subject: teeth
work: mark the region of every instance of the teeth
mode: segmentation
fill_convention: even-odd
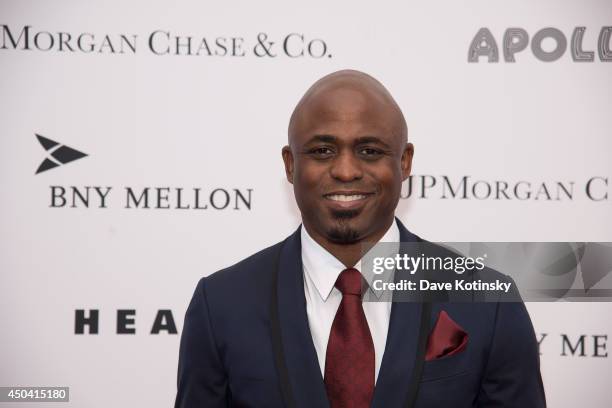
[[[360,194],[350,195],[346,195],[336,194],[334,195],[330,195],[329,194],[328,199],[335,201],[337,201],[348,202],[362,199],[366,197],[365,195]]]

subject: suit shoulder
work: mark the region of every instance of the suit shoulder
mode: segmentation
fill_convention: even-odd
[[[206,286],[213,290],[217,288],[222,289],[228,287],[233,287],[252,284],[255,281],[266,281],[271,279],[279,253],[284,241],[282,241],[251,255],[235,264],[221,270],[217,271],[210,275],[201,279],[200,281],[206,281]]]
[[[441,243],[435,243],[427,241],[418,237],[417,245],[420,247],[419,252],[429,257],[438,258],[445,262],[450,258],[454,259],[450,270],[445,267],[438,269],[429,272],[429,276],[434,279],[439,281],[450,282],[454,285],[455,281],[465,281],[478,282],[482,288],[472,292],[474,301],[483,302],[481,301],[492,302],[500,301],[509,302],[521,302],[522,299],[515,281],[512,277],[487,265],[486,259],[480,259],[480,265],[477,259],[482,258],[481,254],[473,254],[471,251],[465,252]],[[467,267],[466,258],[472,258],[471,267]],[[497,289],[500,287],[505,290],[501,291]],[[462,292],[463,297],[468,292]]]
[[[264,316],[267,312],[272,287],[277,256],[284,241],[259,251],[235,264],[200,279],[196,289],[205,303],[209,314],[212,326],[215,327],[218,336],[229,330],[232,322],[252,319],[256,316]]]
[[[425,252],[429,255],[433,255],[445,258],[454,258],[467,257],[462,252],[454,248],[445,245],[424,240],[419,237],[417,237],[419,245],[423,246],[427,250]],[[470,270],[474,274],[474,278],[478,278],[486,280],[493,280],[512,281],[512,278],[508,275],[489,267],[485,265],[483,269],[477,268]],[[470,276],[469,272],[466,276]]]

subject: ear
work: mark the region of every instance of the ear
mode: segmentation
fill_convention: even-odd
[[[414,147],[411,143],[407,143],[402,154],[401,161],[402,180],[404,181],[410,176],[411,172],[412,159],[414,154]]]
[[[284,163],[287,180],[292,184],[293,184],[294,163],[294,160],[293,155],[289,146],[288,145],[283,147],[282,152],[282,156]]]

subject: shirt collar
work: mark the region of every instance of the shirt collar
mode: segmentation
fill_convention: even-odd
[[[313,239],[302,225],[301,232],[301,253],[304,272],[314,284],[321,298],[326,301],[334,287],[336,281],[340,273],[346,268],[344,264]],[[395,219],[379,242],[394,242],[398,243],[400,240],[400,232]],[[375,295],[378,299],[383,291],[373,289],[372,282],[374,275],[370,274],[370,276],[364,276],[364,278]],[[361,258],[354,267],[361,272]],[[392,274],[388,278],[393,279]]]

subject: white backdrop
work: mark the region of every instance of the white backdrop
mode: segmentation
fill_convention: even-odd
[[[436,180],[436,186],[401,202],[397,214],[412,231],[431,241],[612,241],[612,143],[610,123],[612,108],[612,62],[599,58],[598,41],[602,27],[612,26],[612,4],[608,1],[548,1],[321,2],[147,2],[1,1],[0,6],[0,152],[1,220],[0,279],[0,386],[70,386],[70,403],[58,407],[171,406],[174,400],[179,339],[184,312],[198,279],[282,239],[297,227],[300,218],[283,171],[280,150],[285,142],[289,114],[306,88],[318,78],[337,69],[350,68],[366,71],[385,83],[403,109],[416,150],[413,172]],[[566,303],[528,304],[541,345],[543,378],[550,407],[608,407],[612,364],[609,353],[611,303]],[[551,26],[563,32],[569,48],[556,62],[541,62],[529,46],[511,63],[503,61],[503,35],[511,27],[524,28],[531,40],[540,29]],[[456,184],[465,176],[491,184],[503,180],[512,188],[520,181],[531,183],[530,199],[482,197],[441,198],[444,175]],[[52,153],[44,150],[35,133],[89,155],[35,175],[38,165]],[[467,63],[470,44],[481,27],[488,27],[498,46],[499,62]],[[155,188],[170,188],[169,209],[126,208],[126,187],[138,192],[149,186],[153,208]],[[193,200],[193,188],[199,188],[203,207],[214,189],[217,207],[227,191],[232,203],[223,209],[177,209],[176,188],[183,188],[183,205]],[[75,334],[75,310],[99,310],[98,334]],[[175,55],[176,35],[184,45],[190,35],[194,53],[204,37],[211,52],[224,53],[214,42],[229,45],[226,55]],[[150,334],[158,310],[171,309],[179,334]],[[570,57],[574,27],[586,27],[581,49],[594,52],[593,62],[576,62]],[[117,309],[135,309],[135,334],[117,334]],[[51,185],[66,188],[67,206],[52,207]],[[272,42],[271,55],[257,56],[255,48],[262,32]],[[71,207],[71,186],[84,193],[91,186],[89,206],[78,201]],[[569,353],[563,335],[574,345],[584,335],[584,356]],[[112,187],[102,209],[92,188]],[[250,198],[250,208],[240,201],[236,210],[234,188]],[[556,182],[572,187],[572,196],[556,195]],[[288,53],[295,55],[306,49],[305,55],[291,58],[283,50],[283,40],[290,34]],[[308,55],[307,44],[316,55],[326,43],[326,52],[320,59]],[[554,49],[555,43],[550,37],[541,43],[545,52]],[[153,50],[171,52],[156,56],[148,42],[155,31]],[[604,347],[595,351],[594,335]],[[591,178],[591,198],[585,192]],[[550,199],[540,189],[545,183]],[[237,48],[231,56],[232,37]]]

